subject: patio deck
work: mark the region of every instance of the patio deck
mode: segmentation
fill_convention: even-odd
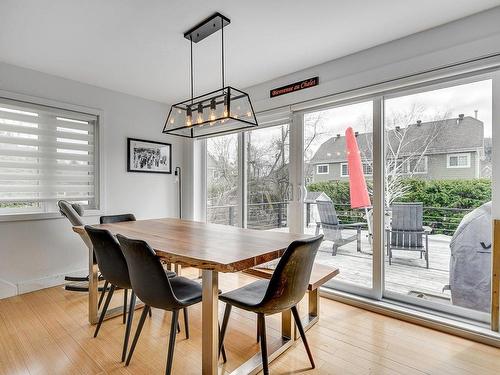
[[[429,270],[425,266],[425,259],[420,259],[419,252],[399,251],[393,251],[392,265],[389,265],[387,256],[385,256],[385,289],[389,291],[407,295],[417,296],[424,293],[420,298],[430,299],[444,303],[450,303],[450,291],[443,291],[443,287],[449,283],[450,236],[439,234],[431,235],[429,237]],[[333,281],[343,281],[361,286],[371,287],[372,281],[372,250],[367,235],[367,231],[362,231],[362,238],[361,253],[356,252],[356,242],[352,242],[339,248],[336,256],[331,256],[332,242],[324,241],[316,258],[316,262],[340,268],[340,273]],[[315,234],[315,225],[310,225],[305,233]],[[284,228],[278,230],[282,231],[288,229]]]

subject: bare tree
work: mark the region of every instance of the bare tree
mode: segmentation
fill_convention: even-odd
[[[425,165],[427,154],[435,139],[439,136],[440,130],[439,124],[444,120],[449,117],[449,113],[435,116],[433,120],[425,123],[425,130],[419,132],[418,128],[422,125],[420,119],[425,110],[420,104],[414,104],[409,111],[394,111],[386,115],[385,122],[385,203],[387,207],[407,193],[409,188],[404,182],[406,179],[414,177]],[[366,133],[360,135],[366,137],[367,150],[361,150],[362,162],[368,164],[373,171],[373,146],[372,133]],[[359,127],[371,128],[371,119],[359,118]]]

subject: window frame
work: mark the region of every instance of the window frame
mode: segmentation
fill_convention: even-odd
[[[450,169],[466,169],[471,168],[471,154],[472,153],[469,152],[465,153],[458,153],[448,154],[446,155],[447,159],[447,168]],[[461,156],[466,156],[467,158],[467,165],[463,166],[458,164]],[[450,163],[450,159],[453,157],[457,157],[457,165],[453,167]]]
[[[340,163],[340,177],[349,177],[348,164],[347,162],[344,162]],[[344,165],[346,168],[347,172],[345,175],[344,172]]]
[[[406,171],[403,173],[408,174],[419,175],[428,174],[428,157],[429,156],[425,155],[421,157],[422,158],[418,157],[410,158],[410,159],[406,161]],[[424,171],[418,171],[412,172],[411,169],[411,161],[415,160],[418,161],[418,159],[422,159],[421,160],[424,164]]]
[[[316,174],[319,175],[328,175],[330,172],[330,165],[328,164],[317,164],[316,167]],[[326,165],[326,172],[319,172],[319,168],[321,167],[325,167]]]
[[[0,90],[0,98],[16,101],[37,106],[51,107],[56,110],[76,112],[97,117],[94,134],[95,138],[94,143],[94,150],[95,156],[94,161],[96,169],[94,173],[98,180],[96,188],[95,209],[88,209],[84,211],[84,216],[95,216],[102,215],[105,211],[105,207],[104,160],[101,156],[103,155],[103,145],[104,138],[103,131],[104,115],[103,111],[99,109],[42,98]],[[0,222],[28,221],[33,220],[58,219],[64,218],[58,211],[57,212],[15,213],[0,214]]]

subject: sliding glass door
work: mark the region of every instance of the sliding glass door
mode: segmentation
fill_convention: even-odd
[[[323,233],[324,239],[316,259],[318,263],[338,267],[343,271],[327,285],[343,289],[353,287],[371,290],[373,276],[371,218],[372,205],[371,201],[373,165],[373,101],[364,101],[311,112],[303,113],[303,149],[304,159],[303,166],[306,194],[303,201],[304,223],[304,232],[312,234]]]
[[[385,255],[384,292],[387,297],[483,320],[489,321],[491,285],[491,235],[492,117],[492,79],[486,78],[452,82],[423,88],[386,97],[384,102],[385,124]]]

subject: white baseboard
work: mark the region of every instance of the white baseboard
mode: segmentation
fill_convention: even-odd
[[[17,286],[14,284],[2,279],[0,279],[0,299],[1,299],[17,295],[18,293]]]
[[[42,289],[64,284],[65,283],[64,276],[86,276],[88,272],[88,269],[81,269],[70,272],[66,272],[63,274],[53,275],[37,279],[22,281],[17,284],[17,294],[22,294],[31,292]]]

